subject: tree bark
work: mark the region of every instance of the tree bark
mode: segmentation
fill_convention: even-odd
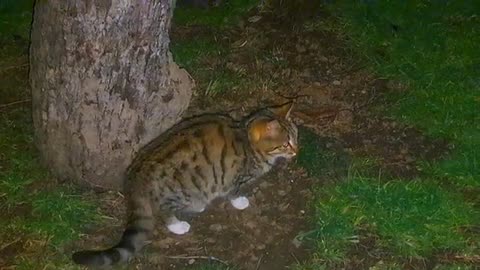
[[[190,76],[173,62],[169,50],[169,31],[172,12],[170,0],[37,0],[32,27],[30,57],[30,81],[32,88],[33,114],[36,144],[43,160],[55,175],[62,179],[109,189],[119,189],[123,186],[124,172],[139,148],[174,124],[188,106],[194,84]]]

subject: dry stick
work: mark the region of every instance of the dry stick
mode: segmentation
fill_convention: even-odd
[[[298,258],[297,258],[293,252],[290,252],[290,254],[295,260],[297,264],[300,264],[300,262]]]
[[[18,104],[30,102],[32,100],[30,99],[24,99],[26,100],[22,100],[9,103],[4,104],[0,104],[0,109],[1,109],[11,106]]]
[[[305,97],[309,97],[312,95],[307,95],[303,94],[299,95],[298,94],[294,96],[287,96],[277,91],[272,89],[271,91],[275,94],[285,99],[292,100],[297,100],[298,98]]]
[[[264,256],[264,254],[262,254],[257,263],[255,270],[258,270],[261,264],[262,260]]]
[[[9,66],[2,68],[0,68],[0,72],[5,71],[11,69],[25,67],[29,65],[28,63],[20,65]]]
[[[5,244],[0,247],[0,251],[1,251],[9,246],[14,244],[21,240],[20,236],[19,238],[17,238],[14,240],[10,242]]]
[[[167,258],[174,259],[181,259],[185,260],[195,259],[212,260],[223,264],[227,266],[228,266],[228,263],[220,259],[213,256],[166,256]]]

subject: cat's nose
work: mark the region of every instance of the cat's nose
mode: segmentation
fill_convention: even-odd
[[[292,146],[292,156],[296,156],[298,152],[298,147],[293,145]]]

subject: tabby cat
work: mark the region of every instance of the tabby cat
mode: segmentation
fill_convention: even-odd
[[[291,160],[297,153],[297,128],[290,119],[293,102],[273,107],[265,108],[253,113],[241,121],[236,121],[227,115],[207,114],[187,119],[176,125],[144,147],[137,155],[127,171],[127,192],[129,199],[129,214],[128,225],[119,243],[110,249],[99,251],[81,251],[73,254],[73,260],[78,264],[97,266],[106,266],[126,261],[146,245],[154,226],[154,216],[160,214],[168,229],[175,234],[186,234],[190,228],[189,223],[177,219],[176,214],[184,212],[202,212],[211,201],[218,197],[226,197],[234,208],[242,210],[249,206],[249,199],[241,194],[243,188],[267,172],[277,163]]]

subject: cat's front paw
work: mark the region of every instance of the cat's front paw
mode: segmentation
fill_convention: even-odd
[[[249,205],[249,201],[247,197],[241,196],[231,200],[230,201],[233,207],[239,210],[242,210],[248,207]]]
[[[186,233],[190,230],[190,225],[188,222],[182,221],[178,221],[167,225],[167,228],[173,233],[178,235],[182,235]]]

